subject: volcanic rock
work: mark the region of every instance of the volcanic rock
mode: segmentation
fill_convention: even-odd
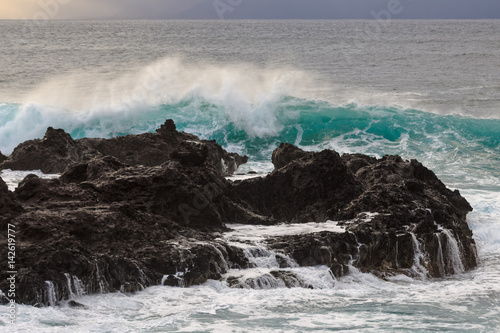
[[[288,143],[281,143],[279,147],[273,152],[272,157],[272,162],[275,168],[278,169],[283,167],[292,161],[299,159],[305,156],[309,156],[312,154],[303,150]]]
[[[81,161],[84,157],[86,150],[81,147],[73,140],[69,134],[60,129],[55,129],[49,126],[43,139],[30,140],[20,144],[16,148],[8,158],[0,164],[0,169],[25,170],[40,170],[45,173],[61,173],[68,166],[74,163]],[[91,154],[95,155],[98,153],[91,150]]]
[[[273,249],[281,249],[302,265],[328,265],[337,276],[345,274],[350,264],[364,272],[370,272],[380,276],[403,274],[421,278],[440,277],[473,269],[477,264],[477,254],[474,240],[466,221],[466,215],[473,209],[458,191],[451,191],[438,179],[434,173],[415,160],[405,162],[400,156],[385,156],[381,160],[361,155],[345,155],[341,157],[348,174],[354,175],[356,195],[349,197],[349,202],[344,201],[335,214],[325,214],[322,221],[327,219],[338,220],[345,226],[346,234],[327,233],[280,237],[268,240]],[[290,173],[291,180],[300,176],[294,166],[304,164],[307,160],[317,159],[321,153],[314,153],[311,157],[293,161],[283,169],[275,171],[262,180],[260,186],[265,187],[267,182],[271,183],[275,173],[282,172]],[[288,203],[289,199],[276,194],[270,206],[278,206],[291,215],[299,213],[307,216],[302,207],[294,202]],[[248,196],[247,192],[254,184],[245,183],[236,185],[237,191],[242,190],[244,200],[255,200]],[[317,205],[307,205],[306,211],[317,212]],[[318,176],[318,187],[323,183]],[[322,202],[321,197],[317,196],[317,202]],[[293,191],[290,185],[286,190]],[[315,180],[309,180],[314,184]]]
[[[14,224],[19,240],[16,244],[17,302],[26,304],[55,305],[62,301],[71,301],[83,294],[119,291],[134,292],[152,285],[189,286],[213,279],[222,280],[229,269],[244,269],[252,267],[242,248],[221,239],[221,232],[227,231],[226,223],[265,224],[314,222],[337,223],[344,228],[342,232],[329,231],[266,238],[265,245],[275,252],[279,268],[254,279],[244,279],[237,276],[227,278],[228,284],[237,287],[262,287],[262,283],[285,287],[313,287],[304,283],[292,272],[286,270],[289,257],[302,266],[326,265],[337,278],[354,268],[386,278],[398,274],[424,279],[449,275],[471,270],[477,265],[476,247],[465,218],[472,208],[459,192],[447,189],[434,173],[415,160],[407,161],[398,156],[386,156],[380,159],[359,155],[341,155],[331,150],[305,154],[285,144],[273,155],[280,161],[274,171],[265,177],[233,182],[226,180],[223,175],[229,173],[228,163],[220,161],[225,157],[236,165],[245,159],[226,153],[214,142],[200,140],[186,133],[178,133],[173,122],[168,121],[155,133],[109,139],[85,139],[74,141],[64,131],[50,129],[45,139],[20,144],[15,160],[28,162],[28,156],[48,167],[66,167],[60,179],[44,180],[35,175],[28,175],[12,194],[0,179],[0,222]],[[36,158],[35,148],[54,155],[47,158],[47,164]],[[0,290],[9,290],[5,270],[0,273]],[[6,247],[8,241],[2,233],[0,245]],[[0,256],[0,266],[7,267],[7,259]],[[140,143],[153,145],[142,151]],[[164,152],[161,158],[152,152]]]
[[[170,118],[154,133],[148,133],[137,135],[129,135],[106,139],[94,139],[86,138],[74,141],[69,134],[60,129],[49,128],[43,139],[30,140],[18,145],[10,156],[0,164],[0,169],[25,170],[40,170],[45,173],[63,173],[69,165],[84,163],[93,158],[103,156],[110,156],[114,157],[124,164],[131,165],[158,166],[170,160],[175,159],[187,165],[199,165],[212,164],[221,174],[230,175],[242,164],[246,163],[249,158],[233,153],[229,153],[224,150],[214,141],[201,140],[194,135],[177,131],[174,122]]]
[[[16,200],[12,192],[9,191],[7,186],[1,177],[0,179],[0,225],[5,231],[7,228],[7,223],[10,223],[11,219],[15,216],[22,212],[22,208],[20,204]],[[6,236],[5,232],[1,234],[0,239]]]
[[[294,160],[263,178],[256,178],[239,182],[232,189],[231,198],[237,198],[245,203],[260,215],[271,217],[277,222],[309,222],[314,221],[318,222],[338,218],[340,210],[357,197],[361,192],[361,184],[357,181],[352,173],[346,166],[338,153],[330,150],[326,150],[318,153],[310,153],[305,157]]]

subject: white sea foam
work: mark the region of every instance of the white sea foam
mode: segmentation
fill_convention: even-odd
[[[232,240],[232,239],[250,241],[263,241],[266,237],[277,236],[296,235],[305,234],[324,231],[328,231],[338,233],[344,233],[345,229],[336,222],[331,221],[320,223],[314,222],[298,224],[283,224],[270,226],[258,225],[228,224],[226,226],[234,230],[233,231],[225,233],[225,238]]]
[[[9,190],[14,191],[17,187],[20,182],[28,175],[33,174],[43,179],[54,179],[59,177],[61,175],[55,174],[44,174],[40,170],[26,171],[15,171],[8,169],[0,170],[0,176],[7,185]]]
[[[79,297],[78,301],[85,305],[86,309],[70,308],[63,305],[59,308],[36,308],[19,305],[16,329],[20,332],[36,325],[38,332],[66,332],[70,326],[72,332],[119,332],[160,331],[177,332],[196,331],[277,332],[285,330],[290,331],[330,330],[387,331],[409,328],[418,331],[428,331],[438,329],[445,331],[494,331],[499,323],[498,296],[500,291],[498,285],[499,271],[483,267],[477,273],[457,279],[422,282],[394,278],[391,282],[383,281],[371,275],[353,271],[351,275],[337,281],[335,287],[324,289],[285,288],[271,289],[233,289],[218,281],[210,281],[203,285],[189,288],[152,287],[133,295],[119,293]]]
[[[468,215],[468,223],[472,230],[475,239],[478,246],[478,250],[481,258],[494,258],[500,255],[500,192],[480,190],[471,190],[460,191],[469,201],[475,210]]]
[[[243,180],[247,180],[249,179],[265,177],[268,174],[261,174],[263,173],[257,174],[237,174],[230,176],[226,177],[226,179],[233,181]],[[240,171],[239,169],[238,171]]]

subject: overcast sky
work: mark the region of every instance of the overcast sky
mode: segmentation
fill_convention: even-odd
[[[419,19],[485,19],[500,18],[500,0],[0,0],[0,19],[45,18],[68,19],[74,18],[145,19],[328,19],[368,19],[372,18]]]

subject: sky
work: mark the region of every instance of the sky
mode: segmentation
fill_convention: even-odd
[[[494,0],[0,0],[0,19],[496,19],[500,18],[500,0]]]

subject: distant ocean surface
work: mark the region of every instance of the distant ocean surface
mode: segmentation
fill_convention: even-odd
[[[271,172],[270,155],[280,142],[289,142],[307,150],[333,149],[341,153],[363,153],[378,157],[396,153],[407,159],[415,158],[431,169],[452,189],[459,189],[475,209],[467,218],[478,246],[481,263],[475,271],[437,280],[413,280],[401,277],[386,281],[353,270],[347,277],[330,281],[321,267],[306,271],[316,289],[232,289],[217,280],[191,288],[152,287],[135,294],[85,295],[77,300],[88,308],[76,309],[65,306],[49,308],[18,307],[17,326],[8,326],[7,309],[0,309],[0,327],[21,332],[228,332],[390,331],[499,332],[500,324],[500,21],[54,21],[37,24],[19,21],[0,21],[0,152],[8,155],[22,141],[42,137],[49,126],[64,129],[74,137],[108,137],[152,131],[171,117],[180,129],[218,142],[227,150],[249,155],[250,161],[241,171]],[[14,187],[19,174],[5,170],[0,176]]]

